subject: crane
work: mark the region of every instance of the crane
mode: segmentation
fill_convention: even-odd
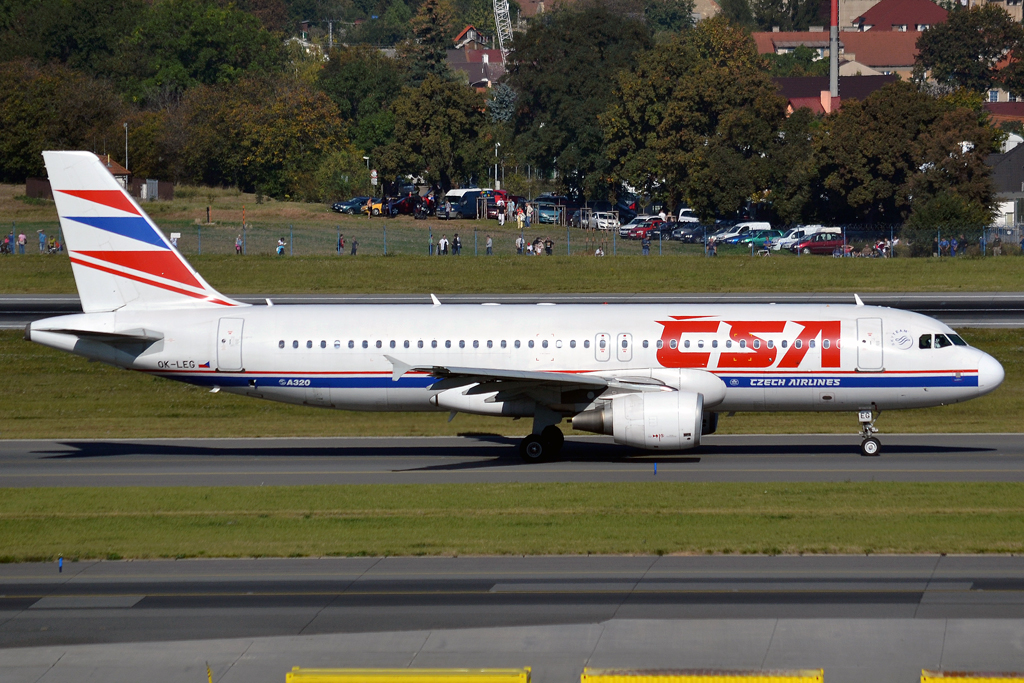
[[[504,65],[511,47],[512,33],[512,28],[508,0],[493,0],[493,5],[499,48],[501,52],[503,65]]]

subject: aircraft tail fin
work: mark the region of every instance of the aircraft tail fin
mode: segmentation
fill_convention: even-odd
[[[83,309],[85,313],[121,310],[154,310],[175,308],[231,306],[244,305],[220,294],[198,274],[109,171],[94,153],[80,151],[44,151],[43,154],[60,222]]]

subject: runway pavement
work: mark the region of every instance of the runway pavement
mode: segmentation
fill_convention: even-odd
[[[524,465],[518,455],[517,438],[497,436],[244,439],[22,440],[0,441],[0,487],[68,486],[281,485],[318,484],[532,482],[717,481],[734,482],[823,481],[1024,481],[1024,439],[1018,434],[940,434],[882,435],[882,456],[869,458],[859,456],[859,437],[852,435],[716,435],[705,437],[699,449],[672,454],[646,452],[615,445],[609,437],[569,437],[558,462]]]
[[[900,292],[860,294],[866,304],[904,309],[935,317],[954,327],[1024,327],[1024,292]],[[664,293],[642,294],[615,293],[575,294],[488,294],[442,295],[438,298],[444,303],[536,303],[543,302],[566,303],[717,303],[853,303],[853,293],[839,293]],[[33,320],[59,315],[82,312],[77,295],[0,295],[0,329],[20,329]],[[299,295],[249,294],[231,294],[235,299],[256,305],[265,305],[267,297],[277,304],[339,304],[344,303],[375,304],[430,303],[429,293],[403,295],[353,294],[303,294]]]
[[[1024,560],[1016,557],[821,557],[536,557],[514,558],[349,558],[69,563],[60,575],[54,564],[0,565],[0,679],[14,683],[93,680],[150,682],[205,680],[204,662],[210,662],[217,682],[281,683],[291,666],[533,666],[536,683],[573,682],[584,666],[667,668],[765,668],[824,667],[829,683],[917,681],[922,668],[1014,670],[1024,661]]]

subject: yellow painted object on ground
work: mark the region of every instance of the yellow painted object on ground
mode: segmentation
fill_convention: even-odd
[[[801,670],[780,670],[750,671],[701,669],[697,670],[619,669],[599,669],[585,668],[581,677],[581,683],[822,683],[824,679],[823,669]]]
[[[317,669],[294,667],[292,671],[286,674],[286,683],[531,683],[531,667],[519,669]]]
[[[1024,673],[1000,672],[974,672],[952,671],[938,671],[922,670],[921,683],[949,683],[953,681],[960,683],[1024,683]]]

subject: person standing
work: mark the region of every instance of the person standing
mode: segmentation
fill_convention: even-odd
[[[276,252],[278,256],[284,255],[284,249],[286,245],[286,242],[282,236],[278,241]]]
[[[344,234],[339,234],[338,247],[338,254],[340,255],[344,254],[345,247],[345,243]]]
[[[530,228],[531,223],[531,219],[533,212],[533,208],[531,204],[527,204],[525,215],[525,226]]]
[[[505,206],[500,204],[497,208],[497,215],[499,226],[504,226],[505,220]]]
[[[236,255],[242,255],[242,249],[243,243],[241,233],[236,238],[235,245]]]
[[[357,254],[358,246],[358,242],[357,238],[352,240],[350,256],[356,256]]]
[[[461,240],[458,234],[459,233],[455,233],[453,239],[452,247],[453,247],[452,251],[453,255],[461,255],[461,251],[462,245]]]
[[[554,244],[552,240],[549,238],[544,241],[544,248],[545,254],[549,256],[553,255],[553,248]]]
[[[42,230],[38,230],[39,242],[39,253],[46,253],[46,244],[47,236]]]
[[[493,253],[493,242],[491,236],[488,234],[486,237],[485,247],[486,245],[486,255],[490,257]]]
[[[439,240],[438,247],[438,255],[448,255],[449,242],[447,239],[446,235],[442,235],[441,239]]]
[[[517,224],[518,229],[522,232],[524,228],[524,219],[525,215],[523,210],[520,206],[515,213],[515,217]]]
[[[523,255],[525,245],[525,241],[522,234],[515,239],[515,243],[516,251],[517,255]],[[520,221],[520,228],[522,224],[522,211],[519,215]]]
[[[651,245],[649,234],[645,233],[641,241],[642,251],[642,256],[649,256],[650,252],[650,243]]]
[[[25,254],[25,250],[27,239],[25,233],[19,233],[18,240],[19,254]]]

